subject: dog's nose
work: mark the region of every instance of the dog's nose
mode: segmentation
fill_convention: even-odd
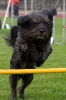
[[[42,35],[44,33],[44,29],[40,29],[39,31]]]

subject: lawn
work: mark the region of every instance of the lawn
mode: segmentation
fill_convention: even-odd
[[[66,73],[51,73],[53,74],[47,73],[49,74],[34,74],[34,79],[31,84],[25,91],[25,100],[66,100]],[[55,68],[62,67],[62,68],[66,67],[66,44],[62,45],[52,44],[53,51],[52,53],[46,61],[40,68]],[[9,30],[5,29],[1,30],[0,31],[0,69],[9,69],[10,61],[9,63],[12,53],[12,48],[7,45],[6,44],[3,38],[5,37],[6,33],[9,33]],[[10,90],[9,79],[9,75],[0,75],[0,100],[9,100],[10,96]],[[55,35],[60,36],[60,34],[62,26],[60,23],[63,23],[61,22],[62,20],[60,19],[56,19],[56,28],[57,26],[56,32],[57,34]],[[19,94],[17,97],[17,100],[23,100],[19,98]],[[19,83],[19,85],[21,81],[20,79]]]

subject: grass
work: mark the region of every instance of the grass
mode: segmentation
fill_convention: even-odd
[[[57,74],[53,73],[51,74],[47,73],[49,74],[36,74],[34,75],[34,79],[30,86],[25,90],[25,94],[26,96],[25,100],[66,100],[66,73],[55,73]],[[66,67],[66,44],[62,45],[58,45],[54,44],[52,45],[53,51],[52,53],[46,61],[40,68],[51,68]],[[12,48],[8,47],[5,42],[3,38],[6,34],[7,33],[10,31],[6,29],[2,30],[0,30],[0,69],[9,69],[10,61],[9,63],[12,53]],[[9,75],[0,75],[0,100],[9,100],[10,96],[10,90],[9,79]],[[57,36],[60,36],[61,29],[62,25],[59,23],[63,23],[60,21],[62,21],[61,19],[57,19],[56,22],[56,27],[60,29],[55,30],[57,31]],[[23,100],[19,98],[19,94],[17,97],[17,100]],[[19,85],[21,81],[22,80],[20,80]]]
[[[63,19],[61,18],[59,18],[55,20],[55,26],[56,24],[55,31],[55,37],[54,35],[55,39],[55,42],[63,42],[63,33],[62,35],[63,31]],[[65,33],[64,36],[65,38]],[[65,31],[66,33],[66,30]]]

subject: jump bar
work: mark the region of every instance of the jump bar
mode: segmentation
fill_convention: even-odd
[[[12,69],[2,70],[4,69],[0,70],[0,74],[37,74],[50,73],[65,73],[66,72],[66,68],[47,68],[43,69]]]

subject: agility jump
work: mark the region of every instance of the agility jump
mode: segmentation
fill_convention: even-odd
[[[0,70],[0,74],[34,74],[32,73],[37,74],[50,73],[66,73],[66,68],[46,68],[44,69],[10,69],[4,70]]]

